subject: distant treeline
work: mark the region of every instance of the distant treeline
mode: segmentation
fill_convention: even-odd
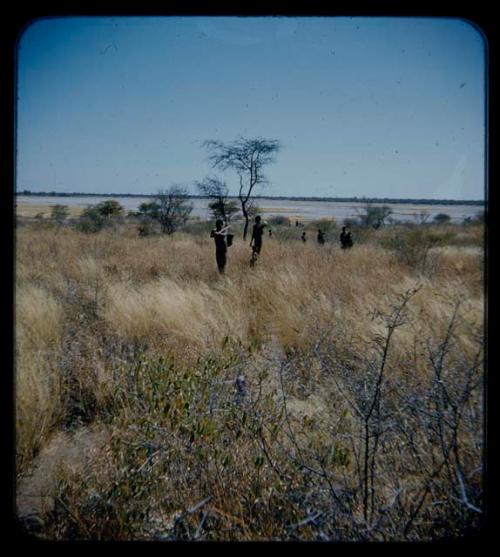
[[[279,200],[302,201],[335,202],[374,203],[397,204],[445,205],[472,205],[483,206],[485,201],[479,200],[428,199],[400,198],[351,197],[312,197],[302,196],[298,197],[292,196],[263,196],[255,196],[259,199]],[[76,197],[117,197],[142,198],[146,197],[153,198],[157,196],[154,194],[108,193],[90,193],[74,192],[70,193],[49,191],[50,192],[32,192],[28,190],[17,191],[17,195],[31,196]],[[201,195],[189,195],[188,198],[199,199],[204,199],[208,197]],[[229,198],[237,199],[236,195]]]

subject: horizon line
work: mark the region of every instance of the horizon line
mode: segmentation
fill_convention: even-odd
[[[349,201],[355,200],[366,201],[402,201],[423,202],[427,201],[438,202],[471,203],[477,203],[486,204],[486,199],[469,199],[435,198],[392,197],[354,196],[300,196],[280,195],[276,196],[266,195],[255,195],[253,199],[280,199],[293,200],[342,201],[342,200]],[[36,192],[29,190],[21,190],[13,193],[17,196],[25,195],[58,197],[57,196],[72,196],[113,197],[157,197],[158,193],[149,194],[143,193],[105,193],[83,192],[67,192],[45,191]],[[194,194],[187,194],[186,198],[210,199],[209,196]],[[239,195],[228,195],[228,199],[238,199]]]

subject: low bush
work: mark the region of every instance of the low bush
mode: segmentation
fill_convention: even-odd
[[[109,224],[109,219],[100,212],[96,206],[88,206],[82,213],[79,218],[76,222],[76,229],[82,232],[87,233],[95,233],[101,230]]]
[[[381,245],[387,249],[394,251],[401,262],[410,267],[421,272],[425,272],[428,261],[429,252],[432,248],[442,246],[449,242],[455,234],[450,232],[445,234],[438,234],[428,227],[416,226],[411,227],[401,227],[387,235],[381,241]]]

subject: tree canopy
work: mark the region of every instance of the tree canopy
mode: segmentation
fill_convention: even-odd
[[[159,222],[163,233],[167,234],[171,234],[185,224],[194,206],[188,201],[188,192],[185,187],[177,185],[173,185],[168,188],[159,190],[153,202],[149,203],[143,203],[139,208],[139,212],[148,217]]]
[[[246,239],[249,219],[249,202],[256,186],[268,183],[263,171],[266,165],[274,162],[281,147],[280,141],[273,139],[267,139],[260,137],[249,139],[240,137],[231,143],[226,143],[216,140],[207,140],[202,144],[209,152],[209,160],[213,168],[217,168],[223,171],[230,169],[235,171],[239,178],[239,191],[238,195],[241,205],[242,212],[245,219],[243,238]]]

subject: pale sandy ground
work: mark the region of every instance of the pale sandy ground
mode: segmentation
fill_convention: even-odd
[[[16,215],[19,217],[23,217],[34,218],[37,214],[42,214],[44,218],[49,218],[51,214],[51,207],[53,206],[40,204],[18,204],[16,207]],[[69,204],[66,206],[68,207],[69,217],[77,217],[81,214],[84,209],[84,207],[73,206]]]

